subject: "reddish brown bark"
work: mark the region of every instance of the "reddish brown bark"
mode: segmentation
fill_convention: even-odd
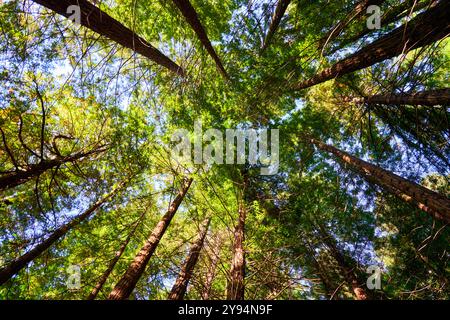
[[[413,13],[432,5],[436,4],[437,0],[426,0],[418,3],[418,0],[407,0],[396,6],[387,9],[381,17],[381,25],[386,26],[396,21],[398,21],[411,13]],[[340,42],[339,46],[338,46],[333,49],[326,52],[327,55],[330,55],[341,49],[346,46],[355,42],[361,39],[367,35],[375,31],[364,26],[361,31],[354,35]]]
[[[108,298],[110,300],[121,300],[126,299],[129,297],[143,273],[149,261],[156,249],[177,210],[185,196],[192,182],[192,178],[184,182],[184,184],[176,197],[172,202],[168,210],[155,227],[149,237],[124,274],[113,289]]]
[[[307,80],[301,82],[293,86],[293,90],[301,90],[349,73],[368,67],[385,60],[410,51],[433,43],[447,36],[450,32],[450,25],[447,18],[450,14],[450,1],[441,1],[437,5],[416,17],[404,25],[397,28],[387,35],[379,39],[368,45],[359,51],[317,74],[313,77]]]
[[[308,138],[309,141],[323,151],[329,152],[344,163],[349,165],[352,169],[364,177],[370,182],[377,184],[406,202],[415,204],[420,209],[428,213],[434,218],[445,222],[450,223],[450,200],[444,196],[386,170],[355,157],[334,147],[312,138]]]
[[[243,201],[241,201],[239,207],[239,217],[238,222],[235,228],[234,235],[233,254],[233,258],[231,266],[230,274],[230,278],[227,284],[227,300],[244,300],[244,294],[245,286],[244,288],[245,268],[245,255],[244,244],[245,236],[244,232],[245,230],[246,210]]]
[[[319,232],[321,233],[323,242],[328,248],[341,269],[344,275],[345,280],[351,288],[355,296],[356,300],[366,300],[371,298],[363,287],[365,281],[359,279],[355,271],[356,269],[356,262],[354,265],[350,265],[348,261],[343,254],[339,249],[334,238],[325,230],[323,226],[319,226]]]
[[[337,299],[337,298],[333,293],[334,290],[332,290],[333,285],[332,284],[328,278],[327,273],[324,269],[321,264],[316,257],[315,254],[314,250],[308,242],[307,240],[304,240],[305,247],[308,253],[314,268],[315,273],[320,279],[322,285],[325,291],[325,294],[327,298],[332,299]]]
[[[140,218],[131,231],[125,240],[121,245],[118,250],[115,254],[114,258],[109,263],[107,268],[99,279],[95,286],[87,298],[87,300],[94,300],[97,296],[106,281],[124,252],[128,244],[135,233],[137,228],[145,215],[145,210]]]
[[[365,98],[363,98],[363,101],[368,104],[400,105],[416,105],[433,106],[437,105],[450,106],[450,89],[445,88],[443,89],[431,90],[414,93],[406,94],[396,94],[376,95]]]
[[[264,51],[269,45],[284,15],[291,0],[279,0],[276,7],[267,33],[262,46],[261,51]]]
[[[67,223],[55,230],[50,236],[23,255],[14,260],[5,267],[0,270],[0,285],[4,283],[26,266],[45,251],[52,245],[63,237],[64,235],[89,217],[106,202],[112,198],[124,185],[122,182],[118,187],[93,204],[90,208]]]
[[[105,151],[106,150],[101,148],[88,152],[83,152],[77,153],[73,155],[61,157],[54,159],[48,160],[44,160],[36,164],[28,165],[27,169],[23,170],[17,170],[11,173],[5,174],[0,177],[0,191],[15,187],[26,182],[31,179],[37,177],[46,171],[57,167],[62,165],[66,163],[74,162],[91,155]]]
[[[192,276],[195,266],[197,262],[204,243],[205,237],[206,237],[210,222],[210,218],[207,218],[203,223],[200,230],[198,237],[196,241],[191,247],[188,256],[184,262],[174,285],[169,293],[168,300],[183,300],[185,294],[187,289],[188,284]]]
[[[215,62],[218,69],[225,78],[228,79],[228,75],[220,59],[214,49],[208,37],[206,32],[201,23],[195,10],[192,6],[189,0],[173,0],[174,3],[179,9],[186,20],[194,30],[201,42]]]
[[[35,2],[67,18],[74,13],[67,13],[68,7],[73,5],[81,7],[81,25],[88,28],[97,33],[115,42],[140,54],[160,65],[181,76],[185,76],[183,69],[153,46],[142,38],[100,9],[86,0],[32,0]]]

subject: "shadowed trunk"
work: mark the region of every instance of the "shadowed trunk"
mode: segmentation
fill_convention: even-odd
[[[227,285],[227,300],[244,300],[244,292],[245,262],[245,257],[244,244],[245,236],[244,234],[245,228],[246,210],[244,206],[243,200],[241,200],[239,207],[239,216],[238,223],[235,228],[234,235],[233,254],[233,258],[230,273],[230,278]]]
[[[189,0],[173,0],[173,1],[180,11],[186,20],[194,30],[201,42],[215,62],[218,69],[225,78],[228,79],[228,75],[220,59],[214,49],[208,37],[206,32],[201,23],[195,10],[192,6]]]
[[[23,255],[16,259],[0,270],[0,285],[4,283],[26,266],[45,251],[56,242],[61,239],[64,235],[89,217],[106,202],[112,198],[124,185],[122,182],[118,187],[93,204],[90,208],[67,223],[55,230],[50,236]]]
[[[81,10],[81,17],[80,23],[85,27],[115,42],[140,54],[160,65],[181,76],[185,76],[182,68],[142,38],[100,9],[86,0],[32,0],[35,2],[67,18],[71,17],[74,13],[72,12],[68,13],[68,6],[78,6]]]
[[[316,258],[314,250],[308,242],[307,240],[303,240],[306,248],[310,257],[311,261],[312,262],[315,274],[319,277],[322,285],[325,290],[325,294],[328,299],[337,299],[337,297],[333,296],[333,292],[332,288],[333,286],[328,277],[326,272],[320,263]]]
[[[216,273],[217,266],[219,261],[221,245],[222,245],[222,238],[219,234],[219,238],[215,240],[215,243],[210,252],[211,263],[208,269],[203,289],[201,295],[203,300],[208,300],[210,297],[213,280],[214,280]]]
[[[134,259],[124,274],[113,289],[108,298],[110,300],[121,300],[126,299],[129,297],[143,273],[149,261],[156,249],[177,210],[185,196],[192,182],[192,178],[184,182],[182,188],[170,205],[168,210],[155,227],[144,245]]]
[[[106,281],[113,270],[115,266],[121,257],[131,239],[135,233],[137,228],[145,215],[145,210],[125,240],[121,245],[119,249],[115,254],[114,258],[109,263],[108,267],[102,275],[93,289],[87,298],[87,300],[94,300],[97,296]]]
[[[445,222],[450,223],[450,200],[442,195],[426,188],[416,183],[403,178],[393,173],[355,157],[334,147],[317,140],[310,138],[309,141],[321,150],[332,154],[342,162],[349,165],[352,169],[366,178],[369,182],[377,184],[406,202],[415,204],[420,209],[428,213],[434,218]]]
[[[357,278],[358,277],[355,271],[356,269],[356,262],[354,265],[350,265],[345,257],[338,247],[337,247],[335,239],[325,230],[323,226],[319,225],[318,231],[320,232],[323,241],[330,251],[333,257],[336,261],[344,273],[344,277],[346,281],[351,288],[357,300],[367,300],[371,298],[363,287],[365,281]]]
[[[168,297],[168,300],[183,300],[185,294],[187,289],[188,284],[192,276],[194,269],[199,257],[201,249],[203,248],[204,241],[208,230],[211,218],[207,218],[203,223],[199,233],[198,238],[195,243],[191,246],[189,254],[187,258],[183,264],[179,274],[173,287]]]
[[[279,0],[278,2],[270,24],[269,29],[267,33],[262,46],[261,51],[264,51],[269,45],[284,15],[291,0]]]
[[[445,89],[440,89],[425,91],[414,93],[400,94],[396,94],[376,95],[361,99],[362,101],[368,104],[400,105],[416,105],[433,106],[437,105],[450,106],[450,89],[444,88]]]
[[[386,26],[394,22],[398,21],[411,13],[413,13],[432,5],[437,3],[437,0],[430,0],[424,1],[417,3],[417,0],[407,0],[402,3],[396,6],[392,7],[385,11],[381,18],[381,22],[379,23],[383,26]],[[347,39],[342,40],[338,46],[328,51],[326,51],[326,55],[330,55],[335,53],[336,51],[340,50],[346,46],[351,44],[376,31],[368,28],[364,26],[361,31]]]
[[[29,167],[25,170],[17,170],[11,173],[5,174],[0,177],[0,191],[12,188],[22,184],[33,178],[37,177],[48,170],[55,168],[64,164],[76,161],[88,156],[105,151],[106,150],[101,148],[90,152],[80,153],[82,152],[69,156],[59,157],[55,159],[48,160],[44,160],[36,164],[27,165]]]
[[[447,18],[450,14],[450,1],[441,1],[439,4],[414,18],[406,24],[399,27],[385,36],[377,40],[363,48],[359,51],[317,74],[313,77],[297,84],[291,88],[295,90],[301,90],[349,73],[366,68],[374,64],[421,47],[431,44],[447,36],[450,32],[450,25]]]

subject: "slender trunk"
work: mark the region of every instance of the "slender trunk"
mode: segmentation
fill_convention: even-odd
[[[124,183],[121,183],[118,187],[93,204],[90,208],[67,223],[57,229],[46,239],[23,255],[16,259],[0,270],[0,285],[4,283],[26,266],[45,251],[56,242],[61,239],[64,235],[89,217],[106,202],[109,200],[123,187]]]
[[[245,254],[244,247],[245,233],[244,235],[245,228],[246,210],[244,206],[243,200],[241,200],[239,207],[239,216],[238,223],[235,228],[234,235],[233,254],[233,258],[230,273],[230,278],[228,282],[227,289],[227,300],[244,300],[244,292],[245,262]]]
[[[330,300],[334,299],[335,300],[337,299],[336,296],[333,296],[333,292],[332,287],[328,278],[326,274],[320,264],[316,259],[317,258],[313,257],[313,263],[315,267],[317,275],[319,276],[320,280],[325,291],[325,293],[326,297]]]
[[[113,289],[108,298],[110,300],[121,300],[126,299],[129,297],[143,273],[148,263],[170,223],[177,210],[185,196],[193,180],[189,179],[182,184],[184,184],[176,197],[170,205],[168,210],[155,227],[149,237],[124,274]]]
[[[366,68],[374,64],[421,47],[431,44],[447,36],[450,31],[450,25],[447,18],[450,14],[450,1],[441,1],[437,5],[416,17],[404,25],[397,28],[387,35],[373,42],[359,51],[317,74],[313,77],[309,79],[296,84],[293,88],[295,90],[301,90],[349,73]]]
[[[79,153],[72,155],[49,160],[44,160],[36,164],[30,164],[26,170],[17,170],[11,173],[5,174],[0,177],[0,191],[6,190],[15,187],[24,183],[33,178],[37,177],[46,171],[57,167],[62,165],[66,163],[73,162],[81,159],[87,156],[104,151],[104,149],[99,149],[84,153]]]
[[[450,200],[444,196],[386,170],[355,157],[334,147],[317,140],[310,138],[309,141],[323,151],[329,152],[341,161],[349,165],[352,169],[360,174],[370,182],[377,184],[406,202],[416,204],[418,208],[428,213],[434,218],[450,224]]]
[[[369,296],[362,286],[365,282],[363,280],[359,280],[355,271],[356,267],[356,263],[354,263],[352,267],[337,246],[334,238],[325,230],[323,226],[319,225],[319,232],[321,233],[323,241],[330,251],[333,257],[336,261],[343,272],[347,283],[351,287],[354,294],[357,300],[365,300],[369,299]]]
[[[216,274],[216,271],[219,260],[220,251],[222,243],[222,238],[219,234],[219,238],[216,241],[213,247],[211,248],[210,253],[211,263],[208,268],[205,281],[201,295],[203,300],[208,300],[210,297],[212,286],[212,284]]]
[[[204,241],[208,230],[211,218],[207,218],[203,223],[201,228],[197,239],[195,243],[191,246],[189,254],[187,258],[183,264],[179,274],[173,287],[168,297],[168,300],[183,300],[187,289],[188,284],[192,276],[194,269],[199,257],[201,249],[203,248]]]
[[[381,20],[380,24],[383,26],[386,26],[401,19],[411,13],[416,12],[428,6],[435,4],[438,0],[428,0],[417,3],[417,0],[407,0],[402,3],[396,6],[389,9],[381,16]],[[337,51],[361,39],[372,32],[377,31],[368,28],[364,25],[361,31],[347,39],[340,42],[339,46],[336,47],[326,52],[327,56],[333,54]]]
[[[321,49],[340,35],[341,33],[353,20],[358,19],[363,16],[366,12],[368,7],[372,5],[378,5],[382,4],[385,0],[362,0],[356,4],[352,11],[342,20],[327,33],[319,42],[319,47]]]
[[[323,268],[320,263],[315,256],[315,253],[313,249],[309,243],[305,240],[304,239],[305,246],[311,259],[315,273],[318,275],[325,290],[325,294],[328,299],[335,299],[337,298],[333,297],[333,292],[332,288],[333,286],[329,280],[326,272],[324,272]]]
[[[74,13],[67,9],[71,6],[78,6],[81,10],[80,23],[85,27],[115,42],[140,54],[160,65],[181,76],[185,76],[183,69],[153,46],[142,38],[100,9],[86,0],[32,0],[35,2],[67,18],[71,17]]]
[[[107,280],[112,271],[124,252],[128,244],[135,233],[137,228],[145,215],[146,211],[145,210],[125,240],[121,245],[119,249],[115,254],[114,258],[110,262],[107,268],[104,272],[91,292],[87,298],[87,300],[94,300],[97,296],[104,284]]]
[[[281,20],[285,13],[289,4],[290,4],[291,0],[279,0],[276,7],[267,33],[262,46],[261,51],[264,51],[269,45],[281,21]]]
[[[361,99],[362,101],[368,104],[401,105],[417,105],[432,106],[439,105],[450,106],[450,88],[443,88],[445,89],[440,89],[424,91],[415,93],[401,94],[396,94],[376,95]]]
[[[218,69],[225,78],[228,79],[228,75],[220,59],[214,49],[208,37],[206,32],[201,23],[195,10],[191,4],[189,0],[173,0],[174,3],[178,8],[186,20],[194,30],[201,42],[215,62]]]

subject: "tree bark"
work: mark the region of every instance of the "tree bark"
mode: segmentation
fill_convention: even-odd
[[[218,69],[223,76],[228,80],[229,77],[220,59],[214,49],[208,37],[206,32],[201,23],[195,10],[191,4],[189,0],[173,0],[174,3],[179,9],[186,20],[194,30],[201,42],[215,62]]]
[[[400,94],[396,94],[376,95],[364,98],[361,100],[364,102],[371,105],[377,104],[392,105],[414,105],[433,106],[437,105],[450,106],[450,89],[448,88],[441,89],[431,90],[414,93]]]
[[[352,169],[366,178],[369,182],[377,184],[398,197],[408,203],[414,203],[420,209],[429,214],[434,218],[450,224],[450,200],[444,196],[386,170],[355,157],[334,147],[312,138],[307,139],[313,144],[321,150],[332,154],[342,162],[349,165]]]
[[[35,164],[28,165],[28,168],[25,170],[17,170],[11,173],[5,174],[0,177],[0,191],[1,191],[15,187],[24,183],[31,179],[40,175],[46,171],[54,168],[63,164],[76,161],[93,154],[98,153],[105,151],[105,149],[99,149],[88,152],[82,152],[69,156],[60,157],[55,159],[47,160],[40,161],[39,163]]]
[[[32,261],[40,255],[56,242],[61,239],[64,235],[89,217],[99,208],[116,194],[126,183],[122,183],[112,191],[96,202],[87,210],[70,221],[57,229],[45,240],[23,255],[16,259],[0,270],[0,285],[7,281],[25,267]]]
[[[356,4],[352,11],[348,13],[346,17],[330,30],[319,42],[319,48],[323,48],[325,46],[330,42],[339,36],[349,23],[355,19],[358,19],[365,14],[368,7],[372,5],[378,5],[382,4],[385,0],[362,0]]]
[[[275,9],[275,11],[272,17],[268,32],[267,33],[262,46],[261,51],[264,51],[269,45],[284,15],[291,0],[279,0]]]
[[[428,6],[431,6],[439,0],[428,0],[417,3],[417,0],[406,0],[400,4],[387,10],[381,17],[381,25],[386,26],[401,19],[405,16],[411,13],[416,12]],[[326,52],[327,56],[333,54],[344,47],[353,43],[359,40],[369,34],[375,31],[365,27],[362,30],[353,36],[340,42],[339,46],[330,50]]]
[[[121,245],[116,253],[114,257],[110,262],[107,269],[104,272],[91,292],[87,298],[87,300],[94,300],[97,296],[106,281],[124,252],[128,244],[135,233],[137,228],[145,215],[146,211],[145,210],[125,240]]]
[[[115,42],[140,54],[173,72],[181,76],[185,75],[183,69],[153,46],[142,38],[100,9],[86,0],[32,0],[35,2],[67,18],[72,16],[73,12],[67,12],[69,6],[76,6],[80,7],[81,15],[80,23],[85,27]]]
[[[387,35],[379,39],[368,45],[359,51],[317,74],[313,77],[309,79],[296,84],[291,88],[295,90],[301,90],[349,73],[374,65],[374,64],[421,47],[431,44],[447,36],[450,32],[450,25],[447,18],[450,14],[450,1],[440,1],[437,5],[416,17],[404,25],[397,28]]]
[[[304,244],[313,266],[313,268],[318,277],[319,277],[324,289],[325,289],[325,293],[326,297],[330,300],[333,299],[337,299],[334,295],[333,297],[333,292],[332,288],[333,286],[328,278],[327,274],[324,270],[324,269],[320,263],[316,258],[314,250],[310,244],[307,240],[303,240]]]
[[[192,276],[195,267],[204,244],[205,237],[206,237],[210,222],[211,218],[207,218],[203,223],[201,228],[197,239],[195,243],[191,246],[189,254],[187,258],[183,264],[179,274],[174,285],[169,293],[168,300],[183,300],[187,289],[188,284]]]
[[[344,274],[346,281],[351,288],[357,300],[366,300],[370,299],[369,295],[363,287],[364,281],[359,279],[355,271],[356,269],[356,262],[352,267],[348,262],[341,251],[337,246],[334,238],[325,230],[323,226],[319,225],[318,229],[322,237],[323,242],[328,248]]]
[[[234,235],[233,254],[233,258],[230,273],[230,278],[227,285],[227,300],[244,300],[244,294],[245,286],[244,288],[245,266],[245,255],[244,244],[245,236],[244,232],[245,230],[246,210],[244,206],[243,200],[241,200],[239,207],[239,216],[238,223],[235,228]]]
[[[216,241],[210,252],[211,256],[211,263],[208,269],[203,289],[201,295],[203,300],[208,300],[210,297],[212,285],[214,278],[216,274],[216,270],[219,260],[220,251],[222,243],[222,238],[219,234],[218,236],[218,240],[217,238]]]
[[[124,274],[113,289],[108,298],[110,300],[123,300],[129,297],[143,273],[149,261],[156,249],[177,210],[185,196],[193,180],[189,179],[182,184],[184,184],[176,197],[170,205],[168,210],[155,227],[146,242],[137,255]]]

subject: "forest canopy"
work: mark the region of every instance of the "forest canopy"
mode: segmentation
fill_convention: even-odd
[[[450,257],[450,121],[450,1],[441,0],[345,0],[2,0],[0,10],[0,299],[282,300],[450,299]]]

